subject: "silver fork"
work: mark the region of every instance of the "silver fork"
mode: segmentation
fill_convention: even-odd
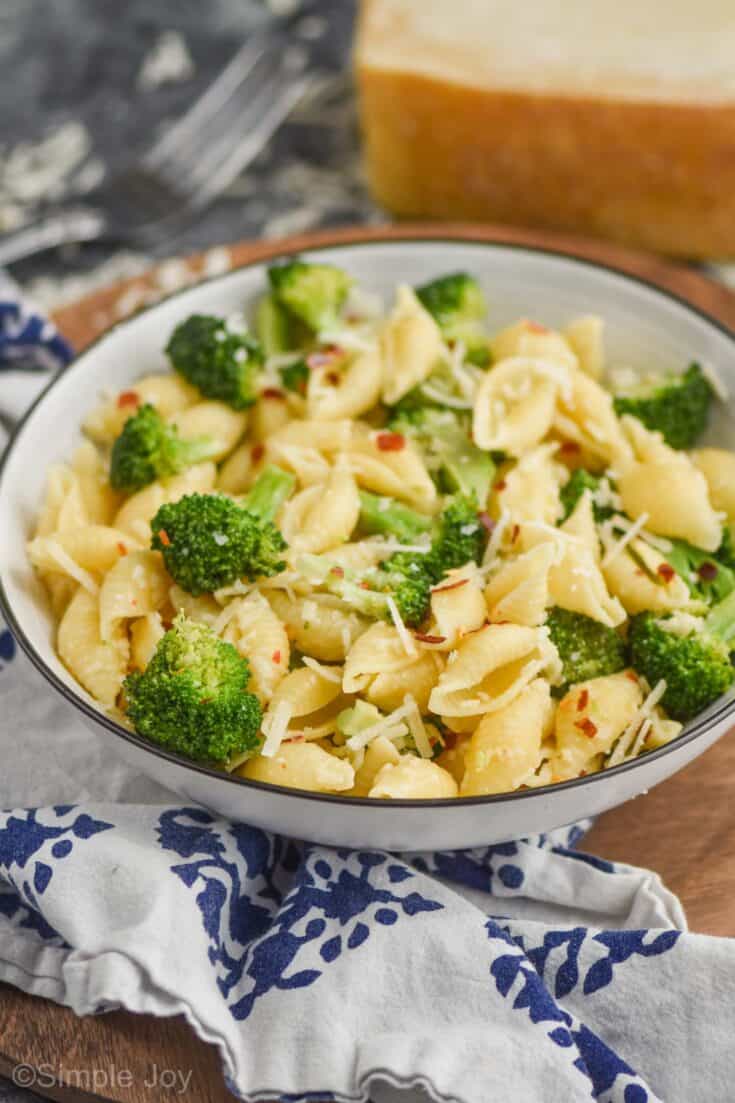
[[[165,232],[180,227],[220,195],[237,174],[255,158],[310,85],[308,49],[290,35],[271,28],[253,35],[189,111],[166,131],[162,138],[134,165],[117,173],[87,196],[84,203],[57,208],[35,222],[0,236],[0,266],[63,244],[89,241],[104,237],[139,245],[150,245]]]

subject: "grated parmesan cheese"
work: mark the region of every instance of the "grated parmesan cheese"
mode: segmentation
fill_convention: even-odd
[[[406,716],[408,727],[417,749],[422,758],[433,758],[433,752],[431,744],[416,701],[412,695],[408,694],[404,698],[404,704],[410,708]]]
[[[380,720],[347,739],[346,746],[352,751],[356,751],[365,746],[378,736],[382,734],[391,739],[405,735],[408,730],[405,725],[398,723],[407,717],[410,711],[410,705],[404,704]]]
[[[649,693],[621,735],[607,761],[605,768],[619,764],[632,754],[632,746],[638,741],[633,738],[638,734],[639,729],[646,720],[650,720],[651,715],[666,691],[667,684],[662,678]]]
[[[498,555],[502,540],[511,518],[509,511],[503,511],[500,516],[492,532],[484,553],[481,567],[484,568],[493,566]]]
[[[338,685],[342,685],[342,675],[341,668],[323,665],[313,658],[309,656],[303,655],[303,665],[312,670],[325,680]]]
[[[262,731],[266,738],[260,752],[263,757],[274,757],[287,734],[292,712],[292,703],[286,700],[281,700],[277,705],[273,714],[267,714],[264,718],[262,725]]]
[[[461,399],[454,396],[449,395],[428,383],[423,383],[420,387],[421,392],[431,400],[448,407],[463,410],[467,410],[472,409],[473,403],[465,399]]]
[[[401,616],[395,601],[392,595],[386,595],[386,604],[404,650],[411,657],[415,657],[418,653],[412,636],[409,632]]]
[[[626,547],[630,542],[638,536],[644,528],[646,522],[649,518],[649,513],[643,512],[636,521],[628,525],[627,529],[620,538],[607,548],[606,553],[602,561],[602,567],[609,566]],[[604,531],[609,539],[611,535],[610,529]]]

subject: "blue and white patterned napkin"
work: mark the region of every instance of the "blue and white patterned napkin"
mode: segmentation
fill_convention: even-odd
[[[160,1016],[183,1014],[200,1037],[217,1045],[232,1092],[251,1101],[449,1100],[455,1103],[654,1103],[731,1103],[735,1078],[735,943],[689,934],[679,902],[651,872],[601,861],[574,849],[584,827],[473,851],[397,855],[375,850],[337,850],[287,840],[189,806],[109,757],[109,747],[80,726],[72,709],[52,695],[3,629],[0,633],[0,807],[15,809],[0,814],[0,979],[88,1014],[118,1006]],[[0,412],[6,422],[18,415],[24,386],[29,400],[49,365],[65,363],[69,352],[58,335],[11,298],[0,307]]]

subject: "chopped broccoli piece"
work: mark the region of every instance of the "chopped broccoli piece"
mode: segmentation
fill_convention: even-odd
[[[335,266],[309,263],[295,259],[268,269],[268,276],[275,300],[314,332],[325,330],[338,324],[341,309],[347,296],[352,280],[345,272]]]
[[[346,738],[359,734],[364,730],[380,722],[384,714],[374,705],[358,698],[354,705],[340,712],[337,717],[337,731]]]
[[[447,571],[463,566],[469,562],[479,562],[484,551],[487,537],[487,532],[478,519],[477,503],[474,498],[456,494],[442,511],[430,553],[426,558],[426,567],[434,581],[438,581]]]
[[[310,372],[307,364],[304,359],[299,359],[280,368],[279,371],[282,383],[285,389],[298,394],[305,395],[307,390]]]
[[[567,519],[574,511],[585,490],[589,489],[594,496],[600,487],[604,477],[595,475],[584,469],[580,468],[575,470],[568,480],[560,490],[560,498],[564,512],[560,523]],[[608,519],[616,512],[611,506],[602,506],[593,501],[593,512],[595,520],[599,522]]]
[[[162,505],[151,522],[153,535],[151,547],[162,552],[166,568],[174,579],[185,591],[194,595],[210,593],[243,577],[252,580],[277,573],[286,567],[281,555],[287,546],[281,534],[273,524],[242,508],[225,495],[193,493],[175,502]]]
[[[429,612],[431,589],[434,579],[431,573],[431,564],[424,561],[429,559],[429,555],[401,552],[393,555],[382,564],[376,580],[379,588],[383,593],[392,595],[402,619],[410,626],[417,626],[424,620]]]
[[[128,715],[138,733],[166,749],[199,762],[225,765],[232,757],[257,751],[261,742],[259,734],[262,712],[258,698],[247,690],[250,675],[248,663],[234,646],[219,639],[208,626],[187,619],[181,613],[161,640],[145,671],[132,673],[123,682]]]
[[[682,540],[671,540],[671,547],[665,554],[667,561],[688,585],[692,595],[712,605],[722,601],[735,587],[735,571],[719,558],[719,551],[713,555]]]
[[[487,306],[483,292],[477,281],[466,273],[452,273],[416,288],[416,294],[420,302],[433,317],[447,340],[461,340],[468,348],[468,359],[482,367],[489,362],[488,338],[483,332],[482,323],[486,317]]]
[[[391,430],[400,432],[414,440],[426,458],[428,468],[438,473],[441,489],[474,497],[482,509],[487,501],[495,473],[495,466],[489,454],[479,449],[471,440],[469,421],[454,410],[435,408],[425,405],[405,410],[391,420],[390,425]]]
[[[713,395],[713,389],[698,364],[694,363],[681,376],[671,375],[656,377],[630,392],[617,395],[614,400],[614,408],[619,417],[628,413],[638,418],[649,430],[661,432],[665,440],[673,449],[690,449],[707,427]]]
[[[735,635],[735,591],[714,607],[704,619],[675,613],[663,618],[649,612],[640,614],[632,620],[629,639],[633,665],[654,687],[662,678],[667,684],[661,703],[672,718],[686,723],[729,689],[735,679],[735,670],[731,661],[732,640]]]
[[[365,491],[360,491],[360,527],[365,534],[370,535],[378,534],[395,537],[399,541],[410,543],[432,527],[432,519],[391,498],[379,496]]]
[[[360,573],[332,564],[326,558],[306,554],[299,560],[298,567],[316,583],[323,586],[358,612],[379,619],[391,620],[387,598],[392,597],[404,623],[415,627],[424,620],[429,610],[432,579],[422,563],[426,556],[420,554],[396,553],[377,566]]]
[[[626,667],[625,643],[615,630],[581,614],[557,607],[550,609],[547,622],[551,641],[557,649],[562,665],[563,684],[553,690],[555,696],[563,696],[570,686],[593,678],[614,674]]]
[[[168,343],[166,351],[175,370],[201,391],[206,397],[224,402],[236,409],[242,409],[254,403],[257,397],[257,381],[263,362],[263,354],[260,345],[246,330],[235,332],[224,319],[206,315],[192,315],[176,327]]]
[[[294,475],[274,465],[268,465],[259,475],[248,492],[241,504],[244,509],[253,514],[261,521],[270,522],[274,521],[281,507],[290,496],[296,484],[296,479]]]
[[[270,293],[261,298],[256,309],[255,322],[255,328],[258,339],[265,355],[270,356],[287,352],[293,347],[292,342],[290,320],[288,315],[284,309]]]
[[[216,452],[217,444],[211,438],[201,437],[189,440],[181,439],[175,426],[167,424],[152,405],[144,404],[126,421],[122,431],[113,444],[110,463],[110,482],[114,490],[132,492],[139,490],[157,479],[169,477],[194,464],[205,460]]]

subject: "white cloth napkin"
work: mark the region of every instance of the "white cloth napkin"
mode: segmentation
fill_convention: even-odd
[[[80,725],[72,708],[52,693],[0,624],[0,809],[0,865],[0,979],[88,1014],[118,1006],[163,1017],[183,1013],[200,1038],[218,1045],[229,1087],[245,1100],[388,1102],[410,1098],[458,1103],[654,1103],[732,1103],[735,1068],[735,943],[687,933],[681,905],[652,872],[604,862],[573,849],[584,826],[474,851],[406,855],[331,849],[280,838],[189,806],[111,757],[109,748]],[[40,374],[2,368],[3,334],[0,326],[0,418],[14,418],[39,386]],[[45,362],[52,333],[42,326],[37,331]]]

